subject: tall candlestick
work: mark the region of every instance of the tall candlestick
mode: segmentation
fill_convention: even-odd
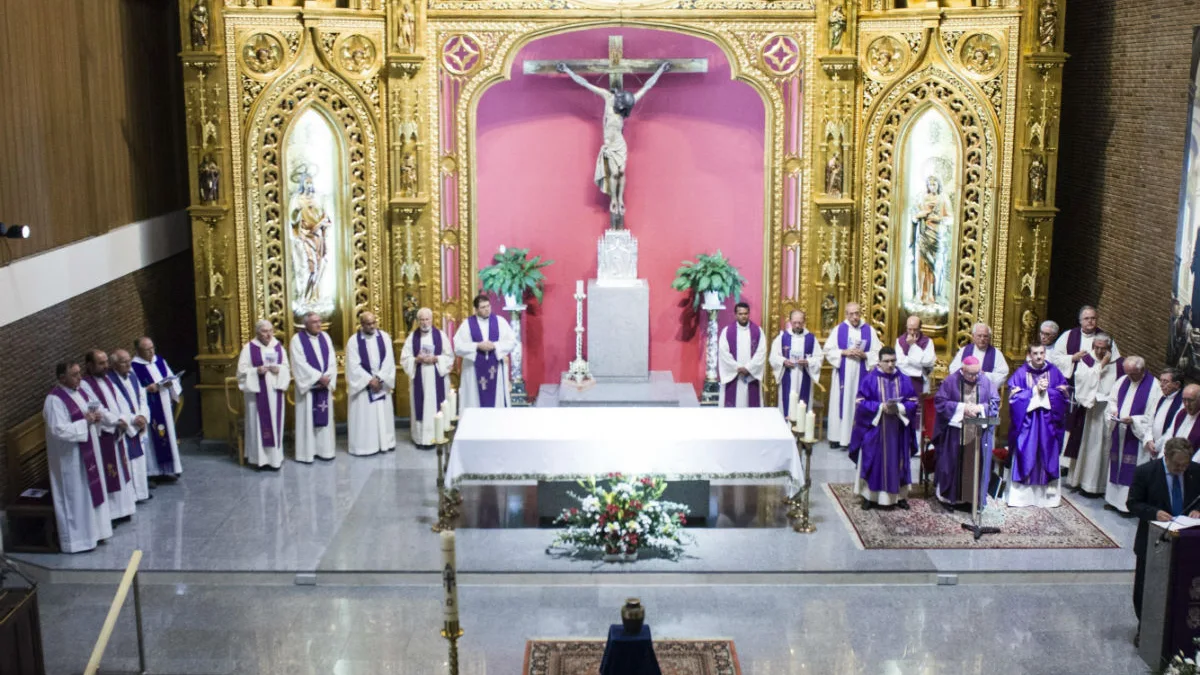
[[[455,532],[451,530],[445,530],[440,533],[443,562],[442,576],[444,591],[444,620],[449,623],[457,624],[459,620],[457,594],[456,563],[456,548]]]
[[[576,280],[576,295],[582,295],[584,292],[584,282],[581,280]]]

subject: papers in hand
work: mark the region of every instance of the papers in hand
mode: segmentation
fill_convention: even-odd
[[[169,384],[180,379],[186,371],[180,371],[180,372],[172,374],[155,383],[155,385],[161,387],[167,384]]]
[[[40,499],[44,497],[48,494],[47,490],[35,488],[30,488],[23,491],[19,496],[23,498]]]
[[[1200,525],[1200,519],[1192,518],[1182,515],[1173,518],[1171,521],[1152,521],[1152,524],[1168,531],[1177,531],[1194,527]]]

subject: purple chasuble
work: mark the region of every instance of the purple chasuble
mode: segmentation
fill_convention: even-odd
[[[276,419],[273,423],[271,418],[266,379],[266,373],[259,373],[258,377],[259,381],[259,389],[255,396],[261,443],[265,447],[275,447],[278,439],[281,445],[282,438],[277,438],[277,433],[282,433],[283,399],[283,391],[276,390]],[[251,364],[256,368],[264,365],[262,349],[258,340],[250,341]],[[275,365],[280,365],[283,361],[281,344],[277,342],[274,350],[276,358]]]
[[[800,400],[808,403],[811,387],[811,378],[806,367],[797,366],[800,376],[800,386],[798,394]],[[791,387],[791,372],[785,368],[783,374],[781,385],[780,400],[786,408],[790,399]],[[810,332],[806,331],[803,335],[804,340],[802,353],[797,355],[798,358],[808,358],[812,355],[815,345],[815,336]],[[783,357],[786,361],[792,357],[792,347],[793,335],[791,331],[782,332],[781,351]]]
[[[91,443],[91,429],[89,424],[89,438],[77,444],[85,471],[93,508],[98,507],[105,502],[105,494],[95,456]],[[73,423],[85,419],[84,414],[75,401],[63,387],[57,385],[50,393],[63,402]],[[90,400],[86,393],[77,388],[77,392],[86,401]]]
[[[1192,447],[1193,451],[1200,450],[1200,420],[1193,424],[1188,436],[1188,440]],[[1177,436],[1182,425],[1187,416],[1187,410],[1179,410],[1175,420],[1172,431],[1173,436]]]
[[[474,365],[474,372],[481,407],[491,408],[496,406],[500,364],[494,350],[488,351],[481,351],[477,350]],[[478,317],[474,315],[467,320],[472,342],[479,343],[485,340],[480,327]],[[488,335],[486,340],[494,343],[499,340],[499,324],[496,315],[492,314],[488,319]]]
[[[748,406],[753,407],[761,407],[761,401],[760,382],[753,378],[747,385],[748,389]],[[725,387],[724,407],[736,407],[736,399],[737,385],[740,375],[727,383]],[[726,328],[726,340],[732,356],[736,361],[738,356],[737,351],[737,323]],[[754,322],[748,322],[751,343],[750,352],[750,358],[756,353],[761,337],[761,330]]]
[[[119,492],[122,488],[122,483],[127,483],[130,475],[123,450],[123,445],[118,433],[102,431],[99,434],[99,443],[101,451],[101,459],[104,465],[102,472],[106,490],[110,493]],[[90,375],[82,377],[89,385],[103,407],[111,411],[115,409],[116,399],[111,406],[101,381]],[[109,394],[115,396],[115,392],[109,390]]]
[[[994,372],[996,355],[996,348],[990,344],[982,360],[982,371],[989,373]],[[975,348],[973,343],[968,343],[964,348],[962,359],[964,360],[974,354]]]
[[[156,462],[164,474],[175,474],[176,470],[169,434],[166,426],[168,412],[164,407],[159,392],[153,394],[147,393],[148,406],[151,414],[150,426],[155,433],[149,434],[154,446]],[[159,381],[151,372],[148,365],[134,361],[132,365],[133,371],[143,387],[149,386]],[[163,359],[156,354],[154,364],[160,372],[165,373],[164,377],[170,377],[172,373]]]
[[[300,340],[307,364],[319,372],[324,373],[329,363],[329,347],[322,332],[317,335],[321,353],[319,359],[312,346],[310,336],[304,330]],[[312,399],[312,414],[314,427],[319,428],[328,426],[329,420],[329,391],[327,387],[319,387],[315,386],[308,392]]]
[[[413,380],[413,397],[416,421],[423,422],[425,395],[423,379],[423,367],[437,368],[437,364],[417,364]],[[439,411],[446,397],[443,377],[437,375],[435,369],[436,391],[436,402],[435,409]],[[442,355],[443,345],[440,331],[436,328],[431,328],[434,356]],[[422,330],[413,331],[411,349],[414,357],[420,353],[420,347],[422,339]]]
[[[865,352],[869,350],[873,332],[870,328],[868,323],[864,321],[859,328],[861,339],[860,348]],[[839,350],[849,349],[849,324],[843,322],[839,325],[837,334]],[[839,362],[838,371],[840,384],[844,389],[846,373],[846,357],[842,356]],[[838,396],[839,408],[839,417],[844,418],[845,413],[844,408],[845,399],[844,394]],[[860,378],[865,370],[866,365],[865,360],[857,363],[859,370]]]
[[[858,386],[854,429],[848,449],[850,460],[860,464],[859,477],[864,480],[871,491],[896,495],[902,486],[911,484],[911,458],[915,439],[899,415],[880,414],[880,410],[888,401],[895,401],[904,415],[910,422],[916,418],[917,398],[910,379],[897,370],[887,375],[877,367],[863,376]]]
[[[1131,424],[1127,431],[1124,444],[1119,443],[1121,425],[1117,423],[1113,428],[1110,454],[1109,481],[1120,485],[1131,486],[1141,443],[1134,435]],[[1141,381],[1134,391],[1129,416],[1133,417],[1145,414],[1152,386],[1156,386],[1158,382],[1144,374]],[[1118,392],[1116,406],[1119,415],[1131,387],[1130,379],[1126,378]]]
[[[140,388],[137,376],[132,376],[127,378],[134,389],[134,396],[131,397],[128,390],[124,385],[119,375],[110,370],[108,376],[114,387],[127,402],[133,415],[137,415],[138,407],[135,400],[141,398],[137,394]],[[136,459],[145,455],[140,438],[144,429],[139,431],[132,437],[134,441],[130,442],[127,437],[125,440],[129,459]]]
[[[357,332],[357,342],[360,364],[364,371],[374,376],[376,375],[370,364],[369,355],[366,348],[366,340],[361,330]],[[381,332],[376,331],[375,335],[377,348],[381,366],[384,360],[386,346]],[[368,386],[367,392],[368,394],[368,401],[372,403],[386,399],[386,395],[382,389],[377,393],[371,391]]]
[[[1066,393],[1059,387],[1066,387],[1067,380],[1057,368],[1047,363],[1040,369],[1035,369],[1026,362],[1009,379],[1011,421],[1009,428],[1008,442],[1012,465],[1011,474],[1013,482],[1028,485],[1046,485],[1060,476],[1059,456],[1063,431],[1063,423],[1068,405]],[[1050,408],[1028,409],[1038,380],[1044,374],[1048,380],[1047,396]]]
[[[940,386],[935,396],[935,406],[937,413],[933,441],[935,445],[936,462],[935,481],[942,497],[953,503],[971,502],[970,486],[960,484],[964,455],[976,452],[975,444],[963,445],[963,428],[949,426],[958,404],[962,402],[964,394],[963,370],[959,370],[947,377]],[[979,508],[986,506],[988,482],[991,475],[992,450],[995,428],[979,429]],[[999,408],[999,396],[992,381],[981,374],[976,383],[976,402],[982,405],[987,416],[995,416]]]

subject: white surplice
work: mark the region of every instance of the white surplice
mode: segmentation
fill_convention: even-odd
[[[1075,395],[1077,404],[1086,409],[1085,419],[1078,459],[1073,460],[1063,457],[1060,464],[1073,468],[1065,482],[1068,487],[1077,487],[1088,493],[1097,494],[1104,492],[1107,483],[1111,438],[1106,421],[1109,399],[1115,396],[1114,386],[1118,375],[1115,363],[1111,361],[1101,370],[1098,360],[1090,366],[1082,359],[1075,366]]]
[[[1071,331],[1065,331],[1058,338],[1054,345],[1052,350],[1048,350],[1048,360],[1059,368],[1065,377],[1071,378],[1078,363],[1072,361],[1073,354],[1067,352],[1067,345]],[[1080,350],[1092,355],[1092,345],[1096,333],[1087,334],[1080,331]],[[1111,361],[1116,361],[1120,356],[1120,352],[1115,341],[1110,337],[1110,343]]]
[[[787,377],[791,378],[790,391],[799,393],[801,385],[801,374],[806,370],[811,381],[807,400],[802,399],[808,410],[812,410],[812,405],[823,361],[823,354],[819,340],[814,336],[812,353],[803,354],[805,342],[809,332],[806,328],[800,333],[792,333],[791,342],[791,360],[807,359],[807,363],[786,369]],[[785,370],[782,346],[784,332],[781,331],[772,342],[768,361],[777,385],[782,385]],[[780,394],[777,408],[786,416],[788,402]]]
[[[927,339],[923,348],[917,343],[907,344],[907,333],[903,333],[897,339],[895,345],[898,371],[912,379],[921,381],[919,385],[914,381],[914,390],[917,394],[918,402],[915,421],[910,426],[916,443],[915,447],[920,449],[923,445],[921,436],[922,428],[931,423],[924,419],[924,406],[921,398],[930,394],[930,377],[936,361],[936,355],[932,339]]]
[[[141,502],[150,499],[147,468],[147,455],[153,450],[149,440],[149,432],[150,416],[145,389],[140,385],[132,372],[124,377],[114,372],[110,372],[110,379],[117,390],[119,406],[123,415],[128,423],[125,440],[128,454],[132,452],[134,446],[140,447],[143,455],[135,458],[130,455],[129,462],[136,501]],[[133,419],[139,416],[144,419],[147,426],[140,432],[133,424]]]
[[[82,452],[91,452],[98,468],[103,466],[98,440],[99,428],[83,419],[72,421],[66,406],[56,395],[50,394],[45,399],[43,412],[46,428],[47,459],[60,547],[63,552],[72,553],[94,549],[100,541],[112,536],[111,516],[108,501],[104,501],[98,506],[93,506]],[[87,412],[88,405],[81,392],[64,388],[81,412]]]
[[[260,428],[257,395],[260,389],[259,375],[251,360],[251,342],[242,347],[239,358],[237,372],[239,387],[244,394],[244,425],[246,462],[258,467],[267,466],[277,469],[281,467],[284,457],[283,449],[284,437],[284,417],[282,409],[287,404],[275,393],[286,391],[291,379],[288,361],[287,350],[279,349],[280,361],[277,365],[279,373],[273,373],[268,370],[264,375],[267,390],[266,397],[269,408],[269,418],[275,442],[270,447],[263,443]],[[262,355],[264,365],[268,365],[267,356],[276,354],[276,347],[281,345],[273,336],[268,344],[264,345],[255,338]]]
[[[315,457],[334,460],[336,430],[332,405],[337,379],[337,366],[336,353],[330,336],[323,331],[312,337],[306,330],[301,330],[292,337],[289,347],[293,381],[295,385],[295,459],[300,462],[312,463]],[[328,407],[328,424],[323,427],[315,427],[313,420],[313,398],[310,394],[322,376],[330,377],[326,388],[329,392],[326,403]],[[308,341],[319,363],[322,357],[321,342],[325,343],[328,355],[324,370],[309,365],[305,355],[302,339]]]
[[[151,397],[159,396],[165,415],[165,432],[170,444],[174,468],[174,473],[160,468],[154,449],[154,444],[152,440],[148,445],[149,450],[146,455],[147,474],[152,477],[182,473],[178,442],[176,434],[174,415],[174,402],[178,400],[182,394],[181,384],[177,378],[154,393],[146,392],[148,402]],[[156,363],[148,362],[140,357],[134,357],[132,362],[145,365],[148,369],[154,382],[160,382],[174,373],[164,359],[162,363],[165,368],[159,368]],[[154,433],[152,420],[147,434]]]
[[[1002,352],[997,347],[992,371],[981,370],[993,384],[997,392],[1006,385],[1010,372],[1009,366]],[[956,354],[948,369],[948,374],[953,374],[962,368],[962,362],[967,345],[963,345]],[[981,365],[985,363],[986,352],[982,353],[977,349],[973,349],[973,356],[979,360]]]
[[[876,366],[881,345],[877,333],[872,329],[869,343],[865,349],[866,355],[865,363],[851,358],[846,363],[846,375],[845,382],[841,381],[839,370],[843,357],[838,341],[839,327],[835,327],[828,335],[823,348],[823,354],[832,367],[831,384],[827,420],[827,437],[830,443],[837,443],[844,447],[849,444],[854,425],[856,402],[860,377]],[[857,326],[844,322],[848,327],[848,348],[861,347],[861,323]]]
[[[1178,411],[1182,410],[1182,403],[1172,411],[1173,406],[1182,393],[1178,389],[1169,396],[1161,396],[1161,388],[1159,388],[1160,397],[1156,406],[1153,423],[1154,444],[1156,453],[1161,453],[1166,440],[1172,437],[1174,421]]]
[[[736,322],[720,331],[718,357],[718,371],[720,380],[719,407],[725,407],[725,386],[736,379],[736,392],[735,407],[749,407],[749,386],[752,379],[759,383],[759,407],[766,393],[762,383],[765,370],[767,347],[765,333],[761,331],[757,349],[751,351],[751,325],[742,326]],[[734,358],[729,347],[729,331],[736,331],[738,359]],[[739,376],[738,367],[744,367],[749,371],[749,376]]]
[[[372,334],[363,336],[370,371],[363,368],[358,345],[358,332],[351,336],[346,347],[346,377],[348,392],[348,450],[350,454],[362,456],[395,449],[395,416],[393,406],[393,393],[395,389],[396,367],[391,337],[381,329]],[[374,374],[382,384],[382,389],[373,396],[368,386]],[[377,335],[383,337],[383,354],[379,351]]]
[[[481,406],[475,372],[475,362],[478,352],[478,344],[472,340],[469,318],[460,324],[453,338],[454,352],[462,359],[462,371],[460,379],[460,410]],[[497,382],[498,389],[495,399],[495,407],[509,407],[509,393],[510,389],[507,358],[516,348],[516,338],[509,324],[503,317],[497,316],[499,337],[495,343],[495,352],[499,367]],[[480,333],[484,341],[488,339],[488,320],[479,320]]]
[[[434,440],[434,415],[439,411],[437,401],[437,383],[440,378],[443,384],[443,391],[448,393],[451,387],[449,375],[455,360],[455,353],[447,336],[434,326],[428,332],[420,332],[418,354],[413,354],[412,334],[405,339],[401,354],[401,367],[409,379],[410,423],[411,437],[414,443],[421,446],[433,445]],[[442,351],[434,364],[419,364],[416,359],[417,355],[424,351],[433,356],[434,348],[433,331],[440,333]],[[422,419],[418,419],[414,391],[414,381],[419,368],[424,395],[423,407],[420,413]]]
[[[1105,430],[1111,439],[1113,427],[1118,427],[1117,438],[1118,445],[1115,449],[1121,458],[1120,449],[1124,447],[1128,433],[1132,433],[1139,443],[1139,448],[1136,461],[1139,465],[1151,459],[1147,441],[1153,440],[1153,414],[1158,401],[1161,396],[1161,389],[1157,382],[1151,383],[1144,414],[1130,416],[1138,384],[1129,379],[1129,388],[1119,408],[1117,399],[1128,376],[1122,375],[1114,384],[1111,397],[1107,405]],[[1105,490],[1105,501],[1122,512],[1128,513],[1126,505],[1130,485],[1122,485],[1109,481]],[[1117,424],[1113,418],[1131,417],[1131,425]],[[1144,373],[1142,378],[1150,376]]]
[[[112,520],[118,519],[133,515],[136,509],[136,497],[132,483],[132,477],[126,470],[128,466],[125,455],[125,449],[121,441],[124,434],[117,424],[124,419],[117,401],[120,395],[106,377],[96,377],[95,381],[102,390],[103,396],[99,396],[92,384],[85,378],[81,380],[80,388],[92,399],[100,402],[101,419],[98,424],[101,434],[111,434],[115,443],[117,480],[120,487],[117,491],[107,491],[107,482],[103,481],[106,488],[106,498]],[[106,468],[103,463],[99,465],[103,479]]]
[[[1172,431],[1164,440],[1171,438],[1181,438],[1189,440],[1192,429],[1200,418],[1200,414],[1194,416],[1188,414],[1185,408],[1181,407],[1176,416],[1176,421],[1171,425]],[[1193,462],[1200,462],[1200,450],[1197,450],[1192,459]]]

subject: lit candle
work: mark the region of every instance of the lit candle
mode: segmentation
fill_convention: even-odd
[[[810,411],[807,414],[805,418],[805,439],[814,439],[816,419],[815,413]]]
[[[576,280],[576,295],[583,295],[584,291],[584,282],[581,280]]]
[[[443,560],[442,576],[444,591],[444,621],[450,623],[457,623],[459,619],[458,611],[455,542],[455,531],[445,530],[441,533],[441,545]]]
[[[787,418],[794,420],[796,419],[797,406],[799,402],[799,396],[798,392],[793,390],[790,393],[787,409]]]
[[[793,419],[796,421],[798,427],[802,428],[807,410],[807,405],[805,401],[801,400],[799,400],[797,396],[797,401]]]

